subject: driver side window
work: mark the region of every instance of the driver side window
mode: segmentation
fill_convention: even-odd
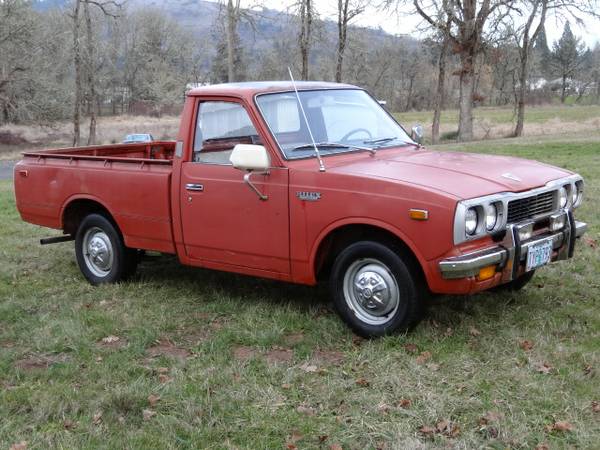
[[[229,158],[236,144],[261,144],[259,136],[246,111],[242,105],[234,102],[218,101],[207,101],[199,103],[195,132],[193,152],[193,161],[198,163],[230,165]]]

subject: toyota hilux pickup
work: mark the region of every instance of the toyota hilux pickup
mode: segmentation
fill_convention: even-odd
[[[254,82],[205,86],[187,92],[177,140],[25,152],[14,170],[16,205],[24,221],[63,231],[61,235],[41,240],[45,243],[74,240],[76,260],[84,277],[93,285],[118,282],[134,274],[142,250],[176,254],[182,264],[310,285],[327,280],[338,314],[353,329],[363,336],[378,336],[409,328],[419,320],[428,294],[470,294],[496,287],[518,289],[527,283],[540,266],[572,257],[576,241],[587,227],[573,216],[583,197],[584,182],[581,176],[560,168],[520,158],[429,150],[421,145],[418,126],[409,133],[366,91],[351,85],[314,82]]]

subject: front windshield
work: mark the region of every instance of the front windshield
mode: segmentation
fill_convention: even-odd
[[[413,142],[406,133],[387,113],[378,103],[363,90],[354,89],[298,91],[299,97],[321,155],[361,150],[369,150],[400,145]],[[264,94],[257,96],[257,103],[262,114],[286,158],[291,159],[315,156],[315,150],[301,110],[295,92]]]

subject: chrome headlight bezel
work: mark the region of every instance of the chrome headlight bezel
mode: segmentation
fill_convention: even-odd
[[[551,191],[557,191],[552,212],[538,216],[543,218],[559,211],[578,207],[582,201],[584,182],[581,176],[575,174],[570,176],[548,182],[545,186],[522,192],[506,192],[465,200],[459,201],[456,207],[454,225],[454,243],[458,244],[488,236],[506,229],[507,225],[508,205],[510,201]],[[475,232],[471,234],[467,233],[466,226],[466,213],[471,208],[478,212],[478,222]],[[487,228],[486,212],[491,209],[491,205],[495,206],[497,213],[497,219],[493,228]],[[565,207],[560,207],[558,191],[561,187],[566,189],[567,195],[567,203]],[[574,191],[578,192],[577,197],[574,197]]]
[[[583,200],[584,188],[584,183],[583,179],[578,180],[573,184],[571,202],[572,208],[576,208],[580,206]]]

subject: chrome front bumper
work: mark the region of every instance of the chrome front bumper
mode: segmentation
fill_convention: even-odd
[[[529,248],[547,239],[552,238],[553,250],[557,252],[556,256],[552,258],[552,261],[567,259],[572,257],[576,239],[582,236],[587,231],[587,223],[575,221],[571,212],[568,212],[568,218],[563,229],[554,233],[546,233],[534,236],[527,241],[521,242],[517,231],[517,225],[509,225],[503,239],[497,246],[446,259],[439,262],[439,268],[444,279],[456,279],[477,276],[482,268],[494,265],[498,266],[496,271],[502,273],[502,282],[507,282],[515,279],[518,275],[520,264],[526,259]]]

